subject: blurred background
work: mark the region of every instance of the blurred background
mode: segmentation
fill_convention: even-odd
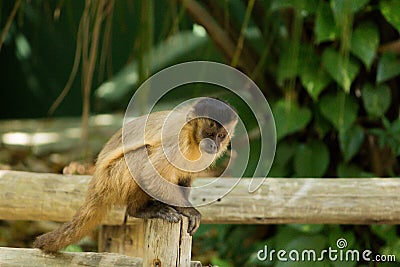
[[[84,1],[60,0],[0,0],[0,80],[1,84],[0,111],[0,130],[1,140],[0,169],[46,172],[89,174],[93,171],[93,160],[104,143],[122,124],[123,113],[132,95],[141,83],[157,71],[180,62],[206,60],[228,64],[243,72],[256,82],[271,106],[277,129],[277,150],[269,177],[343,177],[354,178],[377,177],[399,177],[400,135],[399,103],[400,45],[400,1],[394,0],[140,0],[116,1],[112,0]],[[310,263],[260,262],[255,255],[265,244],[276,249],[311,248],[318,250],[335,245],[338,237],[346,237],[349,249],[367,249],[384,254],[393,254],[400,260],[400,228],[394,225],[202,225],[194,237],[192,259],[222,267],[239,266],[309,266]],[[37,234],[55,227],[49,222],[0,221],[0,246],[29,247]],[[250,131],[257,127],[247,107],[223,89],[193,85],[190,90],[175,90],[160,101],[165,104],[195,96],[210,95],[224,98],[234,105]],[[311,266],[376,266],[356,262],[320,263]],[[90,238],[69,250],[96,250]],[[256,130],[251,140],[253,157],[258,158],[259,137]],[[399,262],[390,264],[378,266],[398,266]],[[251,176],[251,166],[245,175]]]

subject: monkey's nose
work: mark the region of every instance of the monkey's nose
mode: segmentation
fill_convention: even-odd
[[[202,150],[209,154],[216,154],[218,151],[218,147],[214,141],[208,138],[204,138],[206,139],[201,140],[200,145],[201,150]]]
[[[210,146],[210,150],[214,152],[212,153],[216,153],[217,151],[217,147],[215,143],[213,142],[211,142]]]

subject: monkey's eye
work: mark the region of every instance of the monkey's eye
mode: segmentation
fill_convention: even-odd
[[[216,136],[220,139],[224,139],[226,136],[226,134],[222,133],[220,133]]]

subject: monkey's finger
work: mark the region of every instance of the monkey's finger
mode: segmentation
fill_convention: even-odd
[[[188,232],[191,236],[196,232],[200,225],[200,216],[196,215],[193,215],[189,217],[189,221]]]

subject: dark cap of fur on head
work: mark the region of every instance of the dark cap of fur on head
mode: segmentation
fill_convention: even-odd
[[[231,122],[237,120],[237,115],[233,108],[226,102],[222,100],[215,98],[203,98],[194,104],[193,108],[190,115],[191,118],[202,117],[213,119],[223,125]]]

